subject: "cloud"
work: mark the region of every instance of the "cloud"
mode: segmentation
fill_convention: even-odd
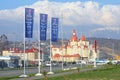
[[[105,30],[114,31],[120,31],[120,28],[115,27],[117,28],[113,27],[108,27],[104,28],[99,28],[92,30],[92,32],[101,31],[107,31]]]
[[[112,26],[113,27],[119,27],[120,23],[119,24],[120,17],[119,19],[120,13],[120,4],[119,6],[111,5],[105,5],[107,6],[103,6],[100,11],[100,23],[108,27]]]
[[[60,26],[66,27],[64,29],[67,31],[74,28],[77,30],[79,30],[85,33],[85,32],[89,32],[93,31],[109,29],[114,30],[120,30],[120,11],[120,5],[106,5],[100,6],[99,3],[91,1],[83,2],[78,1],[74,2],[64,2],[66,3],[61,2],[57,2],[41,1],[37,1],[37,2],[31,5],[22,6],[15,9],[4,10],[0,10],[0,21],[1,19],[0,26],[5,30],[4,28],[6,28],[10,27],[11,29],[13,28],[12,32],[18,33],[16,32],[18,31],[13,29],[18,29],[19,31],[23,31],[24,21],[24,8],[27,7],[34,8],[35,10],[35,31],[37,31],[38,22],[39,18],[39,13],[45,13],[49,15],[49,21],[51,17],[59,17],[60,19]],[[71,32],[73,31],[69,31],[70,36],[71,34]],[[7,21],[7,25],[6,23]],[[95,26],[96,25],[98,26]],[[49,26],[48,27],[49,29]]]

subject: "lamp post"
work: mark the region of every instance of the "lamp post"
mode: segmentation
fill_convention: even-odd
[[[15,33],[11,33],[13,34],[13,42],[14,46],[13,47],[15,51],[16,46],[15,37],[16,39],[16,34]]]
[[[112,49],[113,61],[115,58],[114,57],[114,43],[112,43],[112,47],[113,49]]]
[[[82,56],[83,50],[83,45],[81,43],[81,69],[82,67],[82,60],[83,54]]]

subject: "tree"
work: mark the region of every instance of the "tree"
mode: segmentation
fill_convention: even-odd
[[[3,49],[8,48],[8,39],[6,35],[4,34],[0,36],[0,55],[2,55],[2,50],[5,50]]]

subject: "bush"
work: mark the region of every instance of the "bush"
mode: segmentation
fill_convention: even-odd
[[[112,65],[112,62],[109,62],[106,64],[111,65]]]

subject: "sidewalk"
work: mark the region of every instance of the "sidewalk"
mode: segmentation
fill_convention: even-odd
[[[56,73],[51,75],[47,75],[47,77],[62,76],[64,75],[71,74],[78,73],[78,71],[79,70],[72,70],[74,71],[69,71],[58,73]],[[43,76],[34,76],[25,78],[21,78],[9,79],[12,80],[34,80],[43,78],[45,76],[41,75]],[[79,71],[80,72],[82,72],[94,70],[98,68],[93,68],[89,69],[83,69]]]

